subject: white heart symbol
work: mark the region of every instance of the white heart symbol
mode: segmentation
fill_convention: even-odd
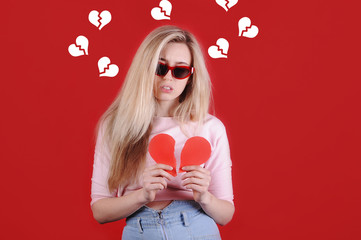
[[[118,66],[114,64],[110,64],[111,62],[109,58],[107,57],[102,57],[98,62],[98,66],[100,74],[100,77],[106,76],[107,77],[114,77],[118,74],[119,70]]]
[[[240,19],[238,23],[239,31],[239,36],[243,36],[245,37],[252,38],[256,37],[259,31],[258,27],[254,25],[251,26],[251,21],[248,17],[244,17]]]
[[[227,55],[229,47],[229,43],[226,39],[222,38],[219,38],[216,43],[216,45],[210,46],[208,50],[208,54],[213,58],[227,58]]]
[[[216,0],[216,3],[222,7],[227,11],[236,4],[237,4],[238,0]]]
[[[94,10],[90,12],[88,16],[89,21],[94,25],[100,30],[111,21],[111,13],[108,11],[106,10],[102,11],[99,15],[99,12],[95,10]]]
[[[170,16],[172,8],[172,4],[167,0],[163,0],[159,3],[159,7],[154,7],[151,11],[151,16],[156,20],[170,20]]]
[[[88,49],[89,43],[88,39],[84,36],[79,36],[76,38],[76,42],[75,44],[71,44],[68,48],[69,53],[73,56],[76,57],[84,55],[88,55]]]

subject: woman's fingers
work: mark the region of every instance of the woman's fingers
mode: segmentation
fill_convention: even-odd
[[[171,170],[173,169],[171,166],[163,164],[155,164],[157,165],[150,166],[150,167],[145,169],[144,173],[150,176],[154,177],[161,176],[166,178],[169,180],[170,180],[174,177],[172,175],[165,171],[167,170]]]
[[[170,166],[165,164],[156,164],[154,165],[153,165],[147,168],[150,169],[158,169],[158,168],[166,170],[171,170],[174,168]]]
[[[165,179],[162,177],[149,177],[151,178],[145,179],[146,184],[147,183],[150,184],[158,184],[158,183],[163,185],[165,189],[167,187],[167,183]]]
[[[189,184],[185,186],[187,189],[190,189],[197,192],[202,193],[207,191],[207,189],[203,186],[202,186],[195,184]]]
[[[183,183],[184,186],[191,184],[195,184],[197,185],[204,186],[208,187],[209,185],[209,181],[207,179],[201,178],[196,178],[190,177],[192,178],[187,178]]]
[[[151,185],[147,186],[147,190],[151,191],[156,190],[161,190],[165,189],[164,185],[163,185],[160,183],[157,183],[153,184],[149,184]]]
[[[185,174],[180,178],[183,180],[184,180],[188,178],[193,178],[208,179],[210,181],[211,176],[210,175],[210,174],[198,172],[199,171],[191,171],[193,172],[189,172]]]
[[[151,176],[155,177],[159,176],[167,178],[169,180],[170,180],[174,177],[173,176],[164,170],[162,169],[156,169],[152,171],[151,172]]]
[[[182,167],[182,171],[183,170],[187,172],[192,171],[199,171],[205,173],[210,172],[207,169],[202,167],[198,165],[189,165],[191,166],[186,166]]]
[[[164,171],[163,169],[155,168],[153,166],[149,168],[143,173],[143,185],[144,187],[147,191],[160,190],[167,188],[167,183],[166,179],[172,180],[171,179],[171,175]]]
[[[183,182],[183,186],[194,191],[201,193],[207,192],[211,181],[211,176],[209,170],[206,169],[199,166],[185,166],[187,167],[183,167],[183,170],[187,171],[182,177]]]
[[[210,171],[198,165],[193,166],[186,166],[181,168],[187,172],[180,178],[185,181],[183,181],[183,186],[192,189],[196,191],[203,191],[207,190],[211,180]],[[174,177],[165,170],[171,170],[172,168],[171,166],[163,164],[155,164],[145,169],[143,177],[144,182],[145,186],[149,191],[154,190],[159,190],[167,188],[167,183],[166,179],[170,180]]]
[[[167,183],[166,179],[171,180],[173,176],[165,171],[168,170],[172,170],[172,167],[164,164],[156,164],[145,168],[142,176],[143,178],[143,190],[144,198],[149,202],[154,201],[156,194],[157,191],[167,188]]]
[[[183,180],[187,178],[193,177],[198,178],[209,178],[209,182],[210,180],[210,171],[206,169],[199,166],[186,166],[188,167],[183,167],[183,170],[188,171],[180,178]]]

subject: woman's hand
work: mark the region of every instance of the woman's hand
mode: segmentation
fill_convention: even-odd
[[[174,177],[173,176],[165,171],[166,170],[170,170],[174,169],[171,166],[163,164],[157,164],[146,168],[145,169],[142,176],[143,178],[143,186],[142,190],[144,199],[145,199],[146,203],[154,201],[157,191],[165,189],[167,187],[167,183],[165,179],[172,180],[170,179]]]
[[[194,200],[199,203],[204,204],[210,201],[211,194],[209,193],[208,188],[210,184],[211,180],[211,176],[209,171],[206,169],[200,166],[186,166],[181,169],[187,172],[182,176],[183,184],[183,186],[187,188],[188,189],[192,189],[193,193]]]

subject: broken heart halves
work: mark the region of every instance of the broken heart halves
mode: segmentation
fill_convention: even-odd
[[[168,171],[171,175],[175,176],[177,175],[176,166],[176,159],[174,155],[175,144],[175,140],[170,135],[166,134],[158,134],[150,141],[148,149],[151,156],[157,163],[169,165],[173,167],[172,171]],[[185,166],[196,165],[200,165],[206,162],[209,158],[211,154],[211,148],[210,144],[206,139],[202,137],[197,136],[188,139],[185,144],[182,150],[181,154],[181,158],[180,167],[178,172],[184,172],[181,168]]]
[[[160,4],[159,2],[159,7],[154,7],[151,11],[151,16],[156,20],[170,20],[170,16],[172,8],[172,4],[167,0],[161,0]]]
[[[259,31],[258,27],[254,25],[251,25],[251,21],[248,17],[244,17],[239,20],[238,24],[239,32],[239,36],[250,38],[252,38],[256,37]],[[208,52],[209,56],[213,58],[227,58],[227,55],[229,47],[229,42],[224,38],[219,38],[216,43],[216,45],[211,45],[213,46],[209,47]]]

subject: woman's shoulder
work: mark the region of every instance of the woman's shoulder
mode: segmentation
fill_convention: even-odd
[[[225,128],[225,126],[221,120],[217,117],[213,115],[208,113],[206,116],[204,123],[204,125],[208,127],[213,128],[224,130]]]
[[[211,137],[216,139],[225,134],[226,134],[226,128],[222,121],[217,117],[211,114],[207,114],[207,115],[203,124],[202,131],[205,133],[209,134]]]

